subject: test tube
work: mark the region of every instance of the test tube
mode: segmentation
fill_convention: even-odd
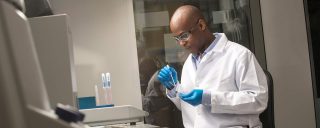
[[[103,73],[101,74],[102,82],[102,87],[106,87],[106,78],[105,73]]]
[[[174,86],[176,85],[172,75],[172,73],[170,73],[170,76]],[[170,68],[169,64],[168,66],[167,64],[166,67]]]
[[[170,73],[170,76],[173,84],[176,88],[176,92],[180,93],[181,92],[181,88],[178,81],[178,83],[175,83],[174,79],[173,78],[172,73]],[[165,66],[169,68],[171,66],[167,65]],[[173,86],[172,90],[174,88]]]

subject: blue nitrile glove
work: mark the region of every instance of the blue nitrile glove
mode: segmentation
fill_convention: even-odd
[[[200,104],[201,104],[202,100],[203,90],[201,89],[195,89],[193,90],[189,93],[186,94],[180,93],[180,95],[179,95],[182,100],[194,106],[196,106]]]
[[[170,90],[174,88],[174,85],[178,83],[177,77],[177,73],[174,68],[167,66],[163,67],[159,72],[157,78],[158,76],[158,79],[162,84],[163,85],[168,89]]]

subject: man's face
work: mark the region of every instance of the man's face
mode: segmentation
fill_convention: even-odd
[[[201,41],[202,39],[200,38],[199,23],[200,19],[197,20],[189,23],[188,22],[180,23],[174,23],[170,24],[170,26],[172,33],[178,44],[188,50],[192,53],[197,54],[199,51],[202,45],[201,46]]]

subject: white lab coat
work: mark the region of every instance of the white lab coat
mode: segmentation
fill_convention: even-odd
[[[260,128],[262,125],[259,119],[259,114],[264,111],[267,105],[268,97],[267,90],[268,92],[266,77],[262,69],[259,65],[254,55],[246,48],[236,43],[229,41],[224,34],[220,33],[221,37],[214,48],[203,57],[196,70],[195,66],[192,61],[192,55],[189,56],[184,65],[182,72],[180,90],[185,93],[197,88],[203,89],[207,91],[211,92],[211,104],[194,106],[191,105],[177,97],[171,98],[169,97],[182,112],[184,127],[189,128],[241,128],[249,126],[251,128]]]

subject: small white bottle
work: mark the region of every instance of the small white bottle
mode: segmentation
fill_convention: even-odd
[[[105,105],[112,104],[112,97],[111,86],[111,82],[110,73],[102,73],[101,76],[102,80],[102,84],[100,85],[95,85],[96,101],[96,105],[99,106]]]
[[[112,104],[112,97],[111,82],[111,76],[109,72],[107,73],[106,74],[106,86],[104,88],[106,91],[106,100],[107,104]]]

